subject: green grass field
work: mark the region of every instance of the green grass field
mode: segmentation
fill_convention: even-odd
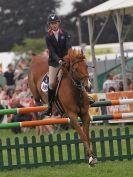
[[[122,162],[116,161],[112,162],[104,162],[97,164],[97,166],[93,168],[91,168],[87,165],[89,164],[71,164],[59,166],[49,167],[44,166],[44,167],[28,169],[24,169],[9,171],[4,171],[0,172],[0,176],[3,177],[16,177],[14,176],[23,177],[88,177],[86,176],[95,177],[132,177],[133,175],[133,161],[124,161]]]
[[[87,165],[89,164],[81,163],[83,164],[72,164],[57,166],[52,167],[44,166],[43,167],[26,169],[25,168],[21,169],[8,171],[4,170],[5,171],[0,171],[0,176],[3,177],[12,177],[16,176],[21,177],[48,177],[84,177],[88,176],[95,177],[115,177],[113,176],[120,177],[132,177],[133,175],[133,160],[129,161],[127,160],[123,160],[125,161],[112,161],[100,162],[95,166],[97,167],[91,168]],[[21,140],[23,137],[28,135],[28,139],[30,139],[34,134],[35,136],[35,131],[31,130],[28,134],[26,133],[15,135],[10,131],[12,130],[1,130],[1,137],[3,144],[6,142],[6,138],[9,136],[12,142],[17,135]],[[112,128],[115,135],[117,127],[121,128],[122,133],[124,133],[125,126],[92,126],[90,130],[95,130],[95,131],[97,135],[100,129],[104,129],[105,134],[107,135],[109,127],[110,128]],[[132,126],[128,126],[131,134],[132,133],[133,135],[133,126],[131,125]],[[67,131],[62,131],[61,134],[64,138]],[[73,130],[69,130],[70,133],[73,134]],[[52,135],[55,139],[56,135],[56,134]]]

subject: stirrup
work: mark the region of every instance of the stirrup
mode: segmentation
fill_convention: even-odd
[[[51,116],[52,114],[52,110],[53,109],[49,108],[47,110],[41,113],[41,119],[45,117],[46,116]]]

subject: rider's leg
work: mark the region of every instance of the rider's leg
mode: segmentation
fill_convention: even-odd
[[[54,98],[55,93],[54,89],[52,89],[48,88],[48,108],[45,112],[44,110],[44,115],[48,115],[52,114],[52,105]]]
[[[56,81],[57,75],[59,68],[60,67],[55,67],[49,66],[49,81],[48,96],[48,109],[45,111],[44,111],[43,115],[51,115],[52,113],[52,104],[54,100],[55,92]]]

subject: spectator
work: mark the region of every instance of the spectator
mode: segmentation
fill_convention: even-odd
[[[133,91],[133,81],[131,81],[128,87],[130,88],[128,89]]]
[[[23,77],[23,69],[21,64],[19,62],[17,69],[15,70],[15,74],[14,78],[16,83],[16,85],[20,85],[22,81]]]
[[[110,87],[109,90],[109,92],[115,92],[115,88],[114,87]]]
[[[6,93],[3,88],[1,84],[0,87],[0,100],[4,100],[6,95]]]
[[[28,74],[28,65],[26,60],[25,59],[21,59],[20,63],[19,63],[23,71],[22,78],[20,79],[24,79]]]
[[[123,83],[121,80],[119,83],[119,88],[118,89],[119,91],[123,91],[124,90]]]
[[[7,89],[7,99],[12,99],[12,98],[14,94],[14,90],[13,89],[9,89],[8,91]]]
[[[2,86],[6,85],[6,80],[2,71],[1,69],[0,72],[0,85]]]
[[[103,92],[109,92],[109,88],[112,87],[117,91],[118,89],[118,85],[116,81],[112,79],[114,78],[113,77],[112,74],[108,74],[107,76],[107,80],[103,83]]]
[[[19,95],[20,98],[31,98],[31,94],[30,89],[29,89],[27,84],[25,83],[23,83],[22,88],[22,90],[20,94]]]
[[[19,99],[20,98],[20,94],[22,90],[23,89],[19,86],[16,86],[14,93],[12,97],[12,99]]]
[[[129,90],[133,90],[133,81],[131,79],[127,78],[128,91]]]
[[[5,80],[6,78],[7,89],[15,89],[15,84],[14,75],[15,77],[14,72],[15,72],[12,64],[9,64],[8,66],[8,70],[4,73]]]
[[[127,82],[128,90],[132,90],[132,85],[133,83],[131,79],[127,78]]]

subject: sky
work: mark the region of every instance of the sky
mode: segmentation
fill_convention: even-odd
[[[79,0],[61,0],[62,2],[61,1],[62,5],[61,3],[61,8],[57,11],[59,15],[65,15],[71,11],[72,9],[72,3],[77,1],[81,1]]]

